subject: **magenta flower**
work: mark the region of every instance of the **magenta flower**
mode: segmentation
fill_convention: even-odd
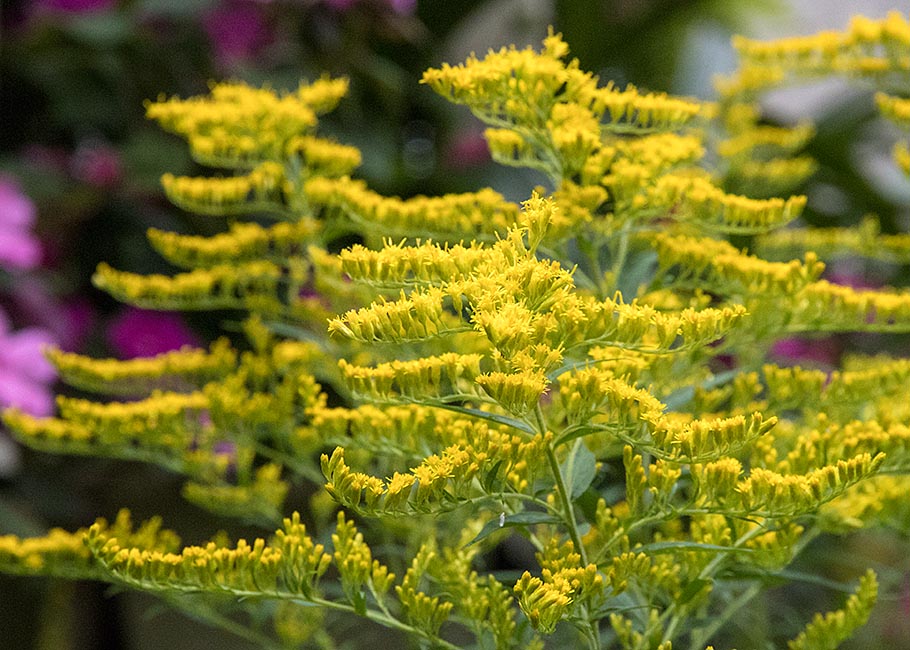
[[[94,139],[89,139],[80,143],[70,160],[70,169],[73,177],[80,181],[101,189],[109,189],[119,184],[123,175],[123,166],[118,151],[102,141]]]
[[[34,268],[42,261],[42,251],[40,243],[31,231],[36,219],[37,211],[33,202],[22,192],[14,181],[6,178],[0,178],[0,267],[18,270]]]
[[[54,401],[51,385],[56,377],[56,371],[43,355],[44,347],[56,345],[53,336],[46,330],[33,327],[12,331],[7,315],[0,311],[0,407],[7,408],[14,407],[36,416],[48,416],[54,412]]]
[[[186,325],[178,314],[154,311],[128,307],[116,317],[107,330],[107,341],[116,354],[122,359],[153,356],[187,346],[199,347],[201,343],[199,339]]]
[[[111,9],[116,5],[116,0],[39,0],[38,6],[46,11],[75,14],[99,12]]]
[[[811,339],[796,337],[791,337],[777,341],[770,350],[771,355],[785,360],[791,363],[797,363],[832,368],[836,366],[842,352],[842,345],[836,338],[828,337],[817,339]]]
[[[203,17],[202,24],[214,48],[217,57],[224,65],[253,57],[267,44],[271,36],[260,6],[248,0],[226,0],[210,11]]]
[[[491,159],[489,147],[483,133],[475,129],[471,129],[458,133],[450,145],[445,159],[450,167],[457,170],[464,170],[488,163]]]

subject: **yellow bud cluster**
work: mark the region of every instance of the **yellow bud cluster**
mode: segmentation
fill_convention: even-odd
[[[835,647],[850,637],[856,629],[864,625],[868,620],[877,599],[878,587],[875,573],[869,570],[860,579],[857,589],[847,600],[843,608],[823,615],[818,613],[801,633],[793,640],[788,643],[788,650],[808,650]],[[910,42],[910,27],[908,27],[908,42]]]
[[[288,258],[301,255],[320,232],[320,225],[315,220],[304,218],[295,222],[281,222],[265,228],[257,223],[233,222],[227,232],[208,237],[178,234],[150,228],[147,234],[150,243],[161,255],[176,265],[186,268],[208,268],[221,265],[266,259],[285,264]]]
[[[556,624],[566,616],[572,601],[572,585],[566,580],[558,579],[545,582],[541,578],[535,577],[526,571],[515,585],[514,590],[518,597],[519,606],[536,630],[549,635],[555,630]]]
[[[601,142],[600,126],[597,117],[589,110],[575,103],[557,103],[552,109],[545,126],[549,132],[553,146],[562,162],[563,169],[562,176],[569,179],[579,172],[586,164],[589,158],[599,149]]]
[[[307,535],[305,525],[301,523],[299,512],[294,512],[290,518],[284,518],[283,528],[276,531],[274,545],[281,553],[284,560],[282,564],[280,577],[285,588],[292,593],[310,597],[314,596],[314,588],[317,582],[330,566],[332,557],[326,553],[323,545],[314,543],[311,537]]]
[[[668,174],[658,179],[650,193],[648,204],[675,207],[682,219],[690,220],[700,228],[738,234],[751,234],[779,228],[800,216],[806,203],[806,196],[793,196],[785,200],[780,198],[756,199],[726,193],[705,178]]]
[[[435,544],[431,542],[425,542],[412,561],[411,565],[405,573],[401,584],[396,587],[396,592],[407,620],[418,629],[428,636],[435,637],[443,623],[447,620],[454,606],[452,602],[444,601],[438,596],[430,596],[419,589],[419,584],[424,574],[436,558]]]
[[[492,121],[497,118],[503,122],[509,121],[524,126],[543,126],[553,106],[560,102],[572,101],[585,96],[591,97],[597,85],[592,76],[579,70],[577,61],[566,64],[561,60],[569,52],[561,36],[551,34],[545,42],[543,51],[539,54],[528,48],[520,50],[511,47],[489,52],[482,60],[471,55],[464,64],[455,66],[444,64],[439,68],[426,70],[421,81],[438,93],[456,103],[463,104],[482,117]]]
[[[229,485],[219,484],[213,485],[190,481],[183,486],[182,494],[186,500],[219,515],[239,517],[252,521],[268,522],[280,520],[281,507],[289,490],[289,484],[281,479],[281,466],[271,463],[258,467],[253,482],[237,485]]]
[[[109,293],[121,301],[148,309],[169,310],[198,310],[244,308],[254,307],[268,313],[280,312],[281,306],[276,296],[283,273],[280,267],[265,261],[253,261],[235,265],[219,265],[172,276],[156,275],[143,275],[118,271],[103,263],[99,265],[93,278],[95,286]]]
[[[401,398],[410,399],[429,399],[461,394],[466,395],[478,394],[472,385],[480,373],[481,354],[470,354],[446,353],[440,356],[404,361],[397,360],[372,367],[365,367],[352,364],[343,359],[339,360],[339,367],[346,383],[355,394],[382,400]]]
[[[594,92],[590,107],[597,117],[606,116],[606,130],[627,131],[677,130],[688,124],[702,112],[703,106],[697,101],[673,97],[663,93],[641,93],[632,85],[621,91],[609,85]]]
[[[13,574],[62,576],[72,579],[98,579],[104,577],[100,568],[93,560],[92,553],[84,541],[90,529],[86,528],[71,532],[56,527],[43,536],[23,538],[13,535],[0,535],[0,566],[4,572]],[[129,511],[122,509],[110,525],[105,519],[98,519],[92,528],[108,535],[116,535],[132,544],[157,551],[166,552],[175,549],[180,542],[176,534],[161,527],[161,519],[157,517],[147,521],[134,530]]]
[[[807,253],[804,262],[794,261],[783,263],[769,262],[741,252],[727,242],[712,239],[681,236],[671,236],[665,233],[658,233],[647,237],[657,252],[659,263],[666,269],[679,266],[681,278],[698,278],[700,288],[713,290],[723,294],[737,294],[744,291],[756,296],[784,296],[803,295],[802,290],[819,277],[825,266],[811,253]]]
[[[368,307],[349,311],[338,318],[332,319],[329,323],[329,334],[366,342],[399,342],[419,340],[440,335],[469,330],[468,326],[445,308],[446,293],[434,287],[423,290],[414,291],[406,295],[402,292],[398,300],[375,302]]]
[[[108,571],[128,583],[149,588],[163,588],[204,589],[232,593],[267,594],[276,592],[282,559],[281,551],[268,545],[263,539],[256,539],[252,545],[242,539],[238,541],[235,548],[220,547],[211,542],[205,546],[187,546],[179,553],[151,551],[134,547],[123,547],[116,537],[106,537],[93,526],[87,536],[87,542],[93,553]]]
[[[491,372],[477,376],[476,381],[492,399],[510,413],[519,416],[524,416],[538,404],[542,396],[546,391],[549,382],[541,372],[530,372],[510,374],[499,372]]]
[[[83,542],[85,529],[71,533],[55,527],[42,537],[22,538],[13,535],[0,535],[0,567],[5,573],[37,575],[43,572],[54,573],[56,569],[72,578],[96,578],[97,571],[93,570],[90,552]]]
[[[599,301],[587,296],[572,300],[562,301],[554,311],[559,317],[559,324],[567,330],[561,337],[570,351],[577,347],[603,345],[655,353],[684,350],[702,346],[720,338],[736,326],[746,314],[745,308],[736,305],[720,308],[693,309],[689,308],[676,312],[662,312],[648,305],[636,303],[626,304],[621,301],[621,295],[613,299]]]
[[[621,593],[627,589],[630,582],[640,577],[648,576],[652,569],[652,559],[644,553],[628,551],[612,557],[607,575],[614,593]]]
[[[651,432],[654,444],[663,449],[667,450],[674,461],[690,463],[701,463],[718,459],[719,457],[733,454],[749,446],[759,437],[771,430],[777,422],[777,417],[764,419],[761,413],[755,412],[748,419],[741,415],[726,418],[698,419],[687,422],[680,422],[666,415]]]
[[[805,123],[790,127],[771,126],[767,125],[756,126],[737,133],[729,139],[719,142],[717,147],[718,154],[724,157],[733,159],[743,157],[752,158],[771,159],[783,155],[791,154],[803,148],[815,134],[815,128],[810,124]]]
[[[205,395],[200,392],[185,393],[170,393],[155,391],[148,398],[137,401],[100,403],[88,400],[59,396],[58,403],[62,418],[75,422],[91,431],[93,437],[101,443],[113,446],[141,440],[148,446],[159,446],[164,449],[187,447],[193,432],[192,420],[208,407],[209,403]]]
[[[875,78],[890,72],[905,73],[910,67],[910,21],[899,12],[893,11],[880,21],[856,16],[845,32],[829,31],[807,36],[780,39],[769,42],[760,42],[736,36],[733,42],[743,62],[740,72],[717,86],[721,94],[729,98],[780,83],[787,75],[813,76],[834,73],[843,73],[855,76]]]
[[[352,470],[346,463],[344,449],[338,446],[330,456],[323,454],[321,458],[322,471],[327,480],[326,488],[333,497],[345,506],[369,513],[402,514],[456,506],[460,501],[477,494],[478,488],[473,479],[484,476],[484,482],[495,493],[499,486],[509,485],[513,490],[525,490],[537,477],[545,475],[547,467],[544,449],[552,440],[552,433],[527,439],[494,430],[469,430],[465,434],[474,434],[472,441],[463,437],[444,448],[442,452],[425,458],[407,474],[395,472],[385,480]],[[498,463],[490,474],[490,462]],[[445,434],[436,434],[441,440]]]
[[[431,242],[419,243],[415,246],[405,246],[403,242],[396,244],[387,241],[382,249],[374,251],[357,244],[340,252],[342,271],[356,281],[362,281],[381,286],[393,286],[416,284],[436,284],[464,279],[482,262],[491,256],[489,251],[476,243],[466,246],[459,244],[451,246],[435,244]]]
[[[861,290],[820,280],[805,287],[790,297],[795,312],[790,332],[811,331],[818,332],[829,331],[908,331],[910,327],[910,291]]]
[[[388,572],[388,568],[372,558],[372,552],[363,539],[363,535],[358,532],[352,521],[347,521],[343,512],[339,512],[336,531],[332,536],[334,551],[333,559],[340,576],[344,593],[357,610],[365,606],[364,587],[369,585],[378,594],[386,593],[394,581],[394,574]]]
[[[332,78],[324,76],[312,82],[300,84],[296,91],[297,98],[317,114],[324,114],[332,111],[347,94],[350,85],[346,78]]]
[[[751,515],[772,518],[796,516],[816,511],[821,505],[844,493],[849,487],[874,474],[884,462],[884,454],[879,454],[874,457],[867,453],[846,460],[839,460],[833,465],[827,465],[803,475],[783,475],[761,467],[752,468],[748,477],[740,481],[736,489],[741,510]]]
[[[691,465],[691,473],[699,494],[697,502],[703,506],[718,506],[724,509],[736,501],[736,492],[743,469],[742,464],[735,458],[726,457],[707,463],[696,463]]]
[[[224,376],[236,367],[237,355],[226,339],[220,338],[213,343],[208,351],[188,347],[146,358],[140,358],[123,361],[114,359],[96,359],[55,349],[47,350],[46,355],[66,383],[82,390],[113,395],[143,395],[155,389],[168,388],[172,390],[200,388],[208,382]]]
[[[284,168],[279,164],[270,160],[258,164],[250,173],[228,177],[176,177],[171,174],[165,174],[161,179],[162,185],[169,200],[176,205],[194,213],[218,216],[240,214],[258,210],[279,209],[284,204],[286,184]]]
[[[495,233],[503,233],[518,220],[518,208],[492,189],[486,189],[474,193],[450,194],[439,197],[418,196],[404,200],[394,197],[385,197],[367,189],[364,182],[344,177],[337,179],[314,177],[305,183],[304,190],[307,197],[313,204],[341,209],[350,218],[360,225],[388,233],[413,234],[422,236],[433,235],[443,238],[447,236],[490,236]]]
[[[558,377],[560,403],[568,423],[574,425],[592,422],[613,430],[622,431],[631,431],[639,429],[643,423],[655,428],[662,419],[664,407],[649,391],[636,388],[621,379],[615,378],[611,372],[598,366],[584,369]]]
[[[279,160],[284,158],[290,140],[311,130],[316,125],[316,112],[323,112],[334,106],[347,89],[344,82],[324,80],[308,86],[301,86],[296,93],[280,95],[268,88],[256,89],[241,83],[214,84],[209,95],[185,100],[174,98],[151,103],[147,107],[147,117],[157,121],[165,129],[187,138],[194,156],[199,161],[213,166],[232,167],[250,166],[265,160]]]
[[[502,164],[508,165],[533,167],[540,163],[535,160],[536,153],[532,142],[515,129],[501,128],[487,128],[484,132],[484,136],[487,142],[491,156],[494,160]]]
[[[30,447],[52,451],[58,448],[90,450],[95,433],[89,428],[80,424],[56,418],[38,418],[14,408],[3,411],[2,420],[5,425],[16,438]]]
[[[361,152],[355,147],[341,144],[330,140],[309,135],[301,135],[290,139],[286,148],[287,155],[291,157],[295,156],[300,158],[308,176],[340,177],[349,174],[361,164]]]

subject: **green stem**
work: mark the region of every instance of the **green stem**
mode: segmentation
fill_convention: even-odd
[[[428,642],[432,647],[444,650],[461,650],[459,647],[423,630],[414,627],[380,610],[368,609],[359,613],[353,605],[329,600],[316,596],[304,596],[274,589],[269,591],[256,591],[234,588],[227,585],[212,584],[206,586],[168,582],[160,583],[150,580],[133,578],[128,576],[116,575],[116,580],[128,586],[150,592],[168,591],[196,595],[207,592],[218,592],[225,593],[240,599],[273,599],[296,603],[302,606],[318,606],[356,616],[360,616],[385,627],[398,630]]]
[[[571,501],[571,495],[566,486],[554,449],[554,443],[546,445],[546,454],[554,478],[557,496],[561,504],[569,535],[576,550],[580,555],[582,566],[587,566],[588,562],[586,551],[582,543],[574,510],[574,506]],[[546,433],[547,429],[542,411],[538,403],[535,412],[539,431],[542,435]]]
[[[722,612],[713,618],[708,626],[693,632],[690,643],[690,650],[703,650],[708,643],[711,637],[720,629],[741,609],[754,599],[761,590],[762,585],[759,583],[753,583],[745,590],[735,598],[724,605]]]
[[[246,640],[265,650],[284,650],[285,646],[264,635],[257,632],[209,607],[200,607],[195,601],[192,606],[188,606],[187,602],[162,593],[160,595],[165,602],[185,615],[214,627],[219,628]]]
[[[684,608],[673,601],[660,617],[660,622],[668,621],[663,633],[662,642],[671,641],[677,629],[684,619]],[[706,580],[712,577],[730,554],[729,552],[720,552],[698,573],[697,580]],[[732,548],[739,548],[747,542],[757,536],[766,533],[767,529],[761,526],[756,526],[741,536],[733,543]]]
[[[622,226],[618,235],[618,248],[612,266],[612,270],[614,288],[618,289],[620,285],[620,277],[627,258],[629,245],[629,223],[627,222]]]

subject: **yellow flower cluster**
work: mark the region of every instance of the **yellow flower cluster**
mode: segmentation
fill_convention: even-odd
[[[248,173],[227,177],[176,177],[171,174],[162,175],[161,182],[168,199],[176,205],[197,214],[224,215],[242,214],[246,212],[274,209],[280,209],[292,187],[287,183],[282,165],[272,161],[263,161]]]
[[[781,80],[785,74],[823,75],[835,72],[874,78],[890,72],[906,72],[910,67],[910,21],[898,11],[891,11],[884,19],[874,20],[859,16],[855,17],[845,32],[822,32],[814,35],[761,42],[738,37],[733,40],[743,62],[742,68],[733,79],[727,81],[723,91],[729,94],[754,91]]]
[[[315,127],[317,114],[330,111],[347,92],[346,80],[321,79],[311,84],[302,84],[295,92],[280,95],[267,88],[259,89],[240,83],[223,83],[213,85],[208,96],[184,100],[176,98],[160,100],[147,106],[147,117],[156,121],[164,128],[187,138],[192,155],[201,163],[218,167],[250,167],[260,162],[281,159],[288,153],[288,147],[299,147],[298,137]]]
[[[604,578],[593,563],[581,567],[581,556],[574,551],[571,542],[561,545],[554,541],[537,555],[541,566],[541,578],[535,577],[525,571],[514,587],[520,608],[528,617],[533,627],[545,633],[551,633],[560,620],[578,614],[581,607],[588,604],[597,604],[603,594],[605,586]]]
[[[495,233],[502,233],[516,221],[517,208],[492,189],[469,193],[429,197],[419,196],[404,200],[394,197],[385,197],[368,189],[362,180],[343,177],[338,179],[315,177],[305,182],[304,191],[309,201],[318,206],[337,209],[366,229],[376,229],[390,236],[398,234],[461,238],[465,235],[488,238]]]
[[[501,486],[503,491],[520,493],[533,483],[534,478],[544,473],[543,464],[547,462],[541,455],[542,449],[552,441],[552,434],[525,438],[506,433],[490,431],[487,438],[480,437],[448,446],[439,453],[427,457],[407,474],[395,472],[386,480],[350,469],[345,460],[345,450],[338,446],[331,455],[323,454],[321,459],[322,471],[327,480],[326,488],[334,498],[348,507],[367,513],[400,514],[431,511],[440,507],[451,508],[477,494],[478,488],[474,481],[481,478],[487,486]],[[490,462],[496,463],[491,470],[486,465]]]
[[[251,308],[268,313],[282,310],[276,296],[279,284],[284,275],[281,267],[265,260],[255,260],[237,265],[220,264],[206,269],[197,269],[173,276],[157,275],[144,275],[118,271],[103,263],[98,268],[93,278],[94,285],[124,302],[145,308],[161,310],[208,310],[212,309]]]
[[[208,351],[189,347],[155,356],[128,360],[99,359],[53,349],[47,351],[47,356],[67,384],[87,391],[112,395],[141,395],[166,386],[172,390],[184,387],[188,390],[201,388],[209,381],[222,377],[234,369],[237,362],[237,355],[226,339],[220,338],[213,343]]]
[[[148,237],[151,244],[161,255],[171,262],[184,268],[207,268],[234,263],[264,259],[277,263],[302,255],[321,230],[318,222],[310,219],[303,219],[291,223],[283,222],[267,227],[254,223],[236,222],[231,224],[228,231],[209,237],[185,235],[154,229],[148,230]]]

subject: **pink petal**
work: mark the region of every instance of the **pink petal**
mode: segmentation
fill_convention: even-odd
[[[30,269],[39,265],[42,258],[42,251],[40,242],[27,231],[11,228],[0,222],[0,266],[6,266],[17,269]]]
[[[53,393],[47,386],[33,382],[4,368],[0,368],[0,407],[16,407],[29,414],[40,417],[52,415],[55,407]]]
[[[198,347],[200,343],[199,339],[185,324],[180,316],[173,313],[127,308],[112,322],[107,331],[107,341],[121,359],[153,356],[189,345]]]
[[[26,195],[21,192],[14,181],[0,177],[0,227],[4,226],[13,229],[26,229],[31,227],[36,220],[37,214],[35,205]]]
[[[50,333],[45,330],[37,328],[26,328],[9,334],[0,340],[0,365],[8,372],[20,375],[32,381],[45,383],[52,382],[56,377],[56,370],[44,356],[43,349],[56,343]]]

